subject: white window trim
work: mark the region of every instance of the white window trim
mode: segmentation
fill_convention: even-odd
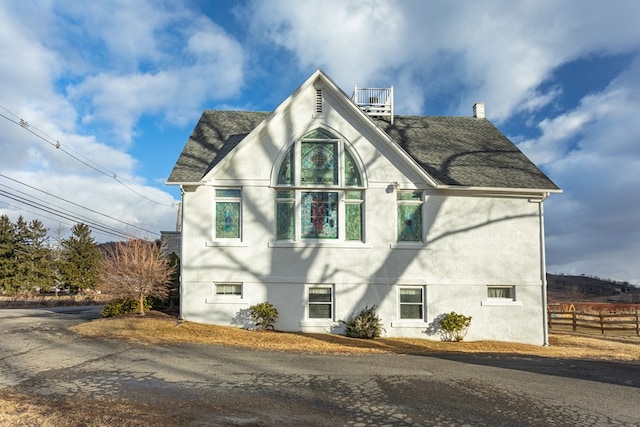
[[[485,298],[481,302],[481,306],[504,306],[502,307],[511,306],[522,306],[522,302],[517,299],[516,286],[512,285],[498,286],[500,285],[490,285],[485,287]],[[513,298],[492,298],[488,297],[488,288],[512,288]]]
[[[294,227],[294,235],[293,240],[278,240],[274,234],[274,241],[268,245],[272,247],[294,247],[298,244],[302,244],[306,247],[310,245],[325,245],[330,241],[329,245],[337,243],[341,246],[360,246],[366,242],[366,193],[366,175],[355,149],[351,148],[350,153],[357,165],[362,186],[345,186],[345,159],[349,144],[345,139],[340,137],[328,139],[320,138],[316,139],[300,137],[284,149],[282,157],[276,162],[277,168],[273,175],[272,188],[276,191],[293,191]],[[338,237],[334,239],[304,238],[302,234],[301,201],[303,192],[338,192]],[[338,172],[338,184],[302,184],[301,179],[301,154],[303,142],[337,142]],[[361,241],[346,240],[346,211],[345,204],[360,204],[362,208],[362,220]],[[293,172],[295,181],[292,185],[281,184],[277,182],[279,171],[290,149],[292,149],[294,158]],[[346,191],[360,191],[364,193],[362,199],[346,199],[345,195]],[[321,129],[335,135],[335,131],[320,127]],[[279,200],[276,196],[276,205]]]
[[[418,189],[398,189],[396,192],[396,212],[395,216],[396,222],[396,242],[390,245],[392,249],[415,249],[424,247],[426,243],[426,237],[425,204],[425,191]],[[404,241],[399,240],[398,229],[398,215],[397,211],[399,205],[420,205],[421,209],[420,213],[421,219],[421,239],[417,241],[404,240]],[[397,198],[399,192],[420,192],[420,201],[412,200],[401,200]]]
[[[397,318],[392,324],[392,326],[415,325],[421,324],[420,325],[424,326],[427,317],[426,308],[426,291],[425,286],[397,285]],[[406,288],[416,289],[420,289],[422,298],[422,319],[401,319],[401,307],[404,303],[401,303],[401,289],[408,289]],[[411,305],[417,305],[416,303]]]
[[[244,284],[241,282],[214,282],[211,287],[211,297],[206,299],[205,303],[244,303]],[[235,285],[240,286],[240,295],[224,294],[217,294],[217,285]]]
[[[243,241],[243,189],[240,187],[214,187],[213,210],[212,221],[213,225],[212,230],[212,241],[205,244],[207,246],[244,246]],[[238,221],[239,225],[239,237],[228,238],[216,236],[217,222],[217,202],[235,202],[239,203],[239,217]],[[218,197],[216,193],[219,190],[237,190],[241,193],[239,197]]]
[[[323,325],[330,324],[335,322],[335,286],[332,284],[305,284],[305,316],[303,322],[300,323],[306,326],[319,325]],[[309,308],[310,304],[309,297],[309,290],[312,288],[329,288],[331,291],[331,318],[309,318]],[[320,304],[328,304],[326,303],[317,303]]]

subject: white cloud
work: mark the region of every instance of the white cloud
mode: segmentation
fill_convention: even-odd
[[[87,74],[67,85],[66,90],[70,98],[78,105],[84,105],[86,109],[82,113],[84,125],[105,125],[116,130],[115,136],[120,143],[129,144],[136,135],[135,125],[143,115],[160,115],[171,124],[183,125],[201,110],[201,104],[208,99],[223,99],[238,93],[243,83],[243,73],[244,57],[241,45],[210,19],[182,9],[167,10],[166,5],[137,2],[121,2],[115,6],[118,11],[112,23],[97,26],[98,30],[94,36],[108,47],[99,62],[100,71]],[[102,22],[107,3],[100,3],[86,11],[79,9],[75,13],[87,32],[95,20]],[[135,21],[145,21],[134,30],[129,30],[129,24]]]
[[[162,51],[162,37],[156,30],[167,31],[157,25],[167,22],[167,16],[175,21],[178,16],[159,12],[158,4],[137,2],[116,4],[91,2],[81,9],[74,3],[0,2],[0,41],[4,47],[0,59],[0,81],[2,88],[0,128],[0,168],[3,175],[0,179],[3,191],[27,198],[28,203],[52,207],[58,200],[29,189],[25,184],[150,230],[158,230],[175,225],[175,209],[171,208],[174,199],[169,193],[152,187],[135,173],[139,162],[119,146],[107,145],[96,133],[78,118],[84,115],[106,127],[122,130],[125,139],[142,114],[163,113],[162,106],[180,105],[180,97],[191,95],[174,90],[169,96],[173,96],[173,104],[163,97],[162,83],[144,77],[146,73],[122,72],[134,63],[141,67],[152,65],[151,61],[170,58],[172,52]],[[19,212],[30,218],[41,218],[52,231],[61,220],[68,227],[74,221],[57,218],[55,213],[48,213],[3,196],[0,200],[0,213],[16,217]],[[84,97],[69,99],[60,82],[68,82],[70,88],[84,83],[93,90]],[[129,227],[91,212],[84,212],[89,217],[125,230]],[[119,101],[109,95],[120,96],[121,108],[119,113],[109,109]],[[132,93],[141,99],[134,99],[130,108],[122,108]],[[159,76],[168,75],[176,81],[181,77],[177,73],[155,72]],[[127,26],[111,25],[114,14]],[[103,53],[93,49],[102,43],[106,46]],[[13,123],[21,120],[28,122],[23,128]],[[83,212],[79,207],[68,207],[74,212]],[[38,202],[36,197],[43,197],[49,201]],[[55,142],[61,143],[61,150],[54,147]],[[97,59],[110,59],[105,62],[93,62]],[[115,181],[114,174],[126,187]],[[102,235],[101,239],[116,238]],[[133,82],[126,81],[131,74]]]
[[[515,3],[470,1],[464,2],[408,1],[402,2],[382,1],[368,2],[330,1],[320,4],[289,1],[276,2],[252,2],[252,30],[271,42],[290,50],[303,68],[325,67],[342,87],[371,85],[379,82],[396,85],[399,96],[397,110],[406,113],[420,112],[416,100],[430,99],[436,96],[450,100],[449,112],[468,114],[473,103],[479,100],[486,101],[489,117],[499,122],[525,108],[539,108],[554,98],[559,92],[553,91],[541,95],[535,90],[556,67],[582,56],[604,52],[623,52],[640,44],[635,16],[640,15],[640,3],[624,3],[624,7],[596,1],[581,2],[579,14],[571,2],[537,1]],[[391,81],[400,74],[401,82]]]
[[[229,5],[201,3],[177,4],[168,0],[94,1],[78,6],[77,1],[0,1],[0,38],[3,48],[0,58],[1,105],[11,110],[0,112],[14,119],[23,118],[48,136],[130,182],[135,190],[171,203],[170,193],[155,189],[138,174],[149,162],[141,145],[151,145],[156,155],[165,146],[183,143],[203,108],[262,105],[279,102],[318,66],[324,68],[346,92],[354,85],[395,86],[397,112],[404,114],[469,114],[475,101],[485,101],[489,118],[499,124],[516,116],[534,125],[540,136],[514,135],[520,147],[566,191],[546,201],[550,270],[601,275],[640,283],[640,274],[629,256],[640,252],[637,213],[640,209],[633,192],[638,186],[640,118],[637,111],[640,104],[640,58],[603,90],[585,95],[570,111],[561,111],[565,90],[562,80],[548,81],[558,67],[578,59],[637,54],[640,43],[640,2],[584,0],[577,8],[574,2],[543,0],[516,2],[470,0],[453,2],[406,0],[300,2],[296,0],[252,1],[232,8],[238,22],[222,21],[217,12]],[[173,228],[176,211],[146,201],[113,180],[94,171],[12,123],[0,118],[0,167],[2,173],[16,175],[25,182],[150,227]],[[186,127],[181,140],[147,140],[149,121],[159,128]],[[196,5],[216,10],[210,17],[188,7]],[[153,172],[153,178],[170,173],[168,169]],[[245,79],[248,63],[252,80]]]
[[[576,109],[540,123],[541,137],[525,142],[519,146],[533,159],[545,164],[548,171],[565,191],[561,196],[552,196],[547,203],[548,240],[550,269],[567,273],[585,273],[640,283],[640,275],[635,262],[631,260],[640,250],[640,223],[637,218],[640,207],[640,199],[633,196],[640,187],[640,147],[638,143],[640,132],[640,82],[636,77],[640,72],[640,57],[637,57],[630,67],[604,90],[584,97]]]

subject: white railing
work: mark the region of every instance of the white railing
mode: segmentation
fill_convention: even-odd
[[[378,117],[389,117],[392,124],[394,115],[393,106],[393,87],[389,88],[359,88],[355,85],[352,99],[364,112],[371,116]]]

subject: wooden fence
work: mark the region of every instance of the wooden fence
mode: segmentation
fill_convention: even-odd
[[[555,326],[570,326],[575,333],[579,328],[587,328],[593,330],[599,329],[602,335],[607,331],[612,332],[635,331],[636,336],[640,337],[640,322],[638,309],[633,313],[612,313],[606,314],[602,312],[596,313],[592,313],[572,311],[548,311],[548,324],[550,331]]]

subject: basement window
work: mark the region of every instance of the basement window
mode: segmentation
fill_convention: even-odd
[[[496,287],[498,286],[488,286],[487,289],[487,297],[491,299],[504,299],[515,300],[515,286]]]

